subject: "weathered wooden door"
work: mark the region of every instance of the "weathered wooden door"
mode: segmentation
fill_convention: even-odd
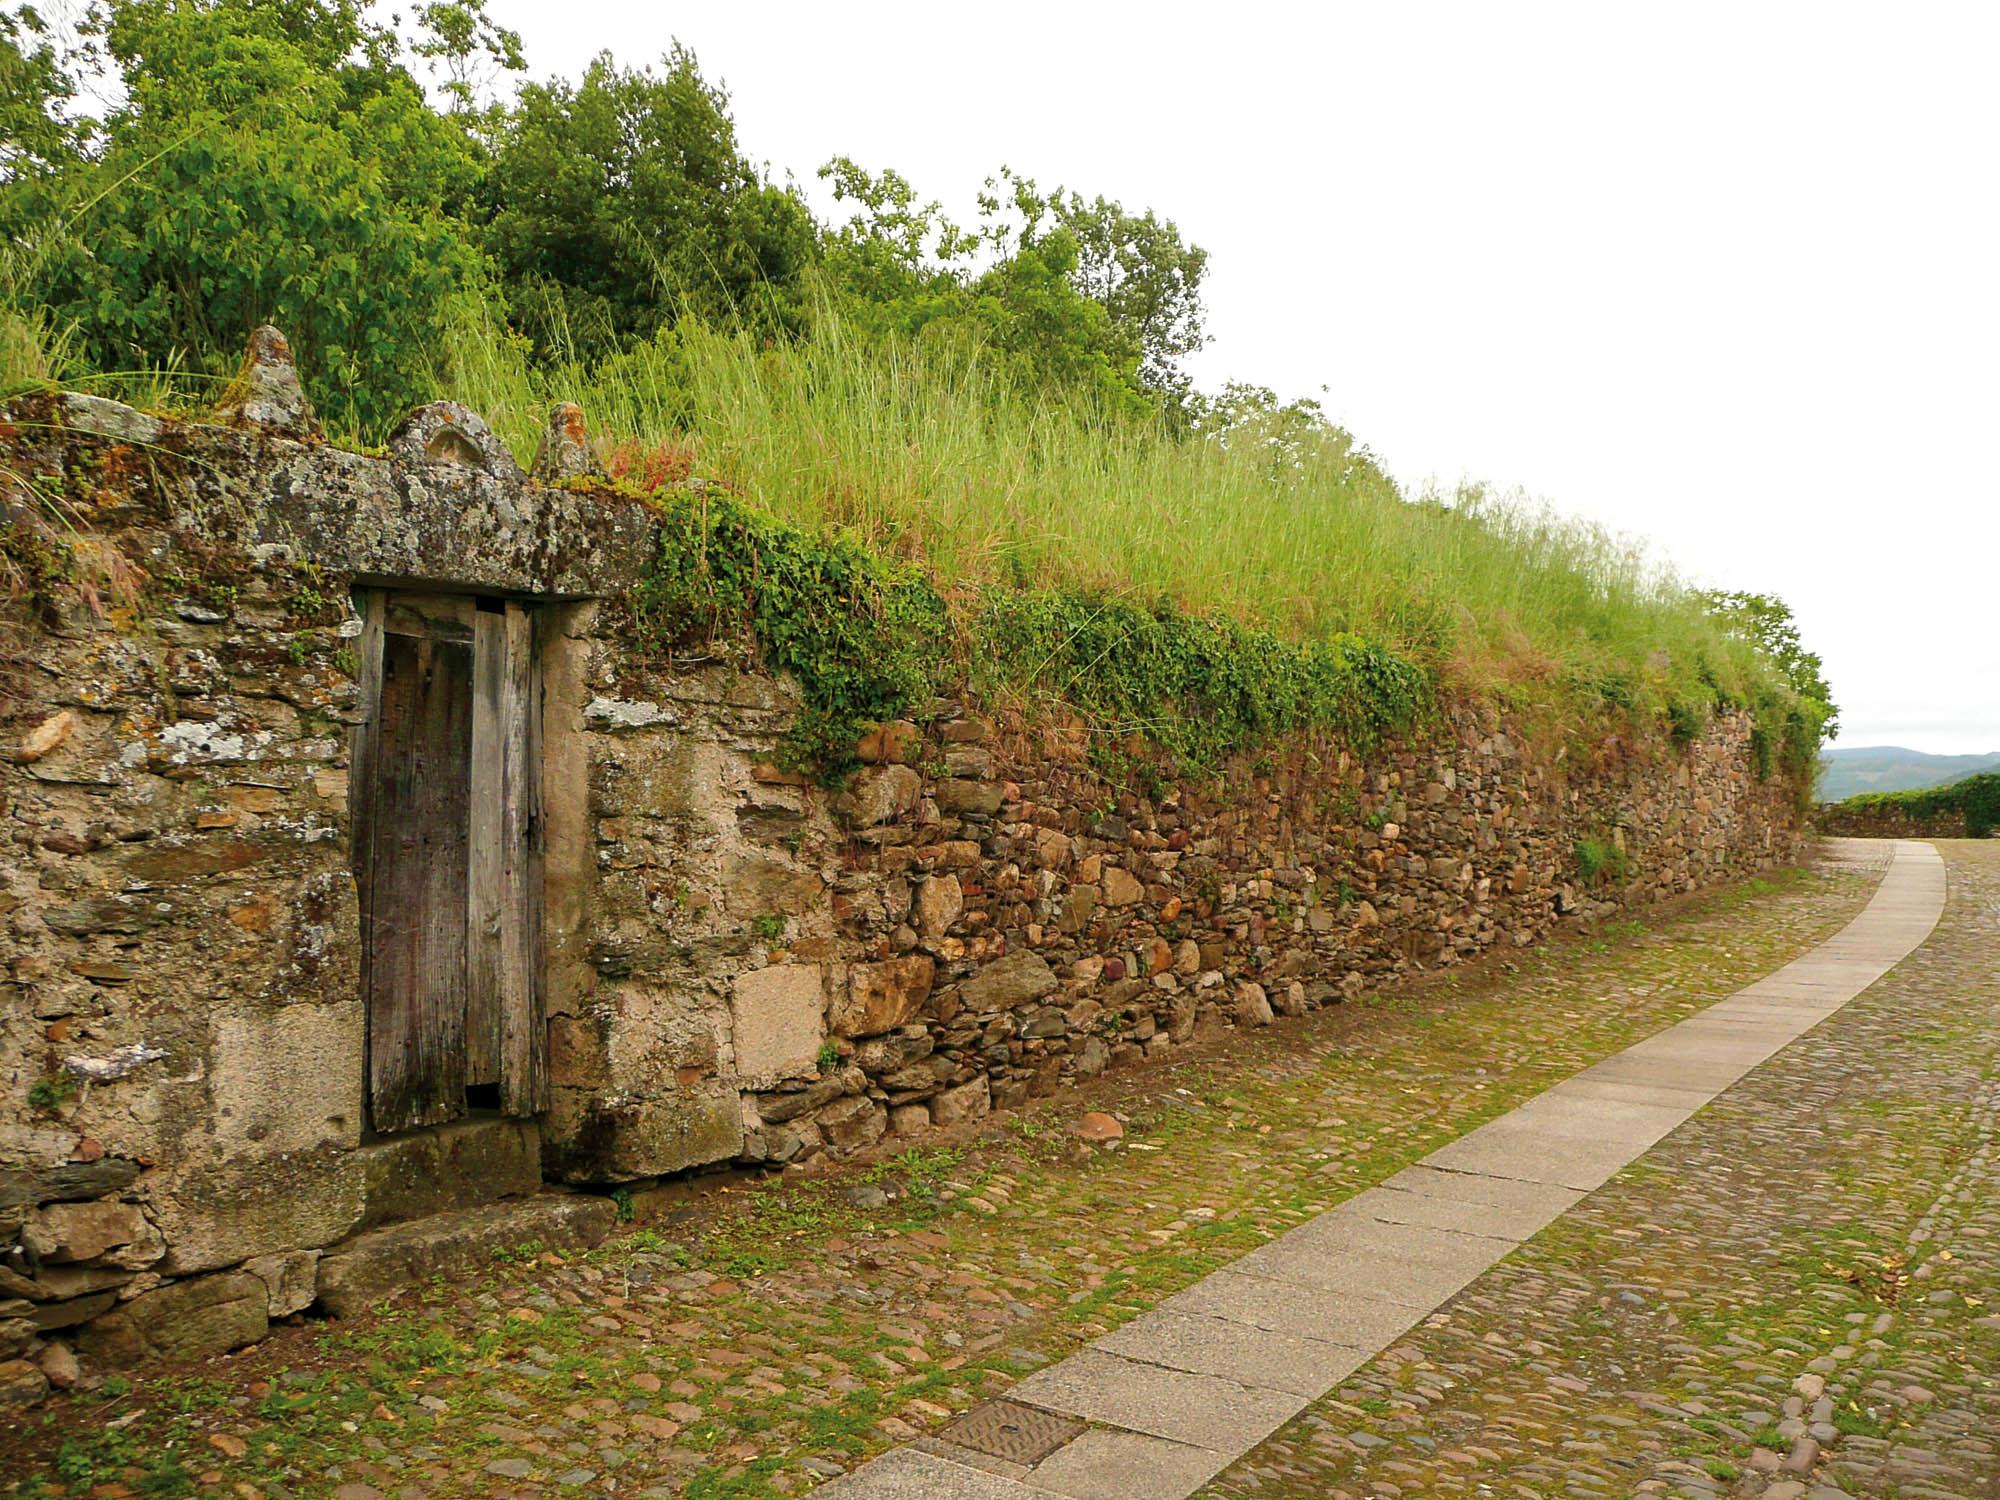
[[[370,1124],[382,1134],[442,1123],[482,1106],[524,1116],[543,1108],[543,1014],[540,966],[539,690],[532,614],[519,604],[495,600],[371,591],[362,596],[361,721],[356,737],[351,796],[354,860],[361,901]]]

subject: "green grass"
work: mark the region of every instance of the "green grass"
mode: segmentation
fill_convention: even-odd
[[[1343,434],[1281,448],[1257,435],[1175,437],[1163,423],[1135,420],[1019,388],[972,344],[859,337],[824,310],[813,338],[775,346],[685,322],[671,335],[600,366],[530,370],[517,344],[475,320],[439,352],[439,385],[480,412],[523,460],[531,457],[548,403],[574,399],[637,476],[674,479],[693,473],[722,483],[773,515],[810,531],[843,530],[874,549],[919,562],[945,587],[1050,589],[1227,617],[1309,642],[1352,630],[1470,684],[1540,701],[1643,707],[1687,725],[1690,707],[1771,690],[1766,660],[1718,627],[1690,592],[1628,541],[1544,508],[1474,487],[1410,500]]]
[[[1597,883],[1600,879],[1609,884],[1625,879],[1631,864],[1625,850],[1612,841],[1584,838],[1577,841],[1574,847],[1574,859],[1580,877],[1587,883]]]
[[[992,637],[1009,691],[1064,698],[1113,738],[1138,731],[1194,766],[1299,724],[1347,730],[1347,700],[1391,704],[1384,728],[1407,723],[1407,691],[1354,683],[1400,664],[1585,730],[1624,713],[1684,744],[1717,706],[1789,701],[1768,658],[1718,624],[1689,589],[1624,537],[1480,487],[1408,497],[1343,432],[1258,427],[1192,436],[1055,391],[1024,388],[974,342],[858,335],[825,305],[809,338],[773,344],[684,320],[669,333],[601,364],[530,368],[520,342],[472,308],[435,357],[438,389],[480,411],[524,462],[531,459],[550,402],[578,400],[625,481],[646,489],[698,475],[726,487],[747,510],[805,537],[916,565],[961,622],[960,645]],[[0,297],[0,390],[79,382],[148,406],[198,408],[213,394],[166,371],[112,378],[78,370],[58,329]],[[1268,725],[1215,708],[1215,688],[1279,708]],[[800,553],[816,574],[848,553]]]

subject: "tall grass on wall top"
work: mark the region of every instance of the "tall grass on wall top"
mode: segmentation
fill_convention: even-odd
[[[1179,437],[1165,427],[1020,387],[967,339],[860,335],[824,306],[812,337],[776,344],[710,329],[693,320],[603,365],[530,371],[516,346],[474,321],[441,350],[441,384],[487,416],[518,452],[530,452],[546,400],[579,400],[599,433],[680,447],[693,470],[807,530],[839,530],[895,555],[924,562],[940,581],[1046,589],[1226,616],[1308,642],[1356,631],[1435,668],[1547,702],[1581,697],[1661,712],[1671,700],[1748,702],[1770,678],[1756,652],[1719,629],[1695,597],[1628,543],[1593,526],[1474,490],[1409,502],[1366,455],[1343,441],[1272,444],[1255,431]]]
[[[658,498],[660,549],[630,601],[636,623],[662,648],[742,630],[754,636],[764,661],[797,678],[804,706],[779,758],[793,767],[836,779],[850,764],[863,725],[919,711],[960,662],[980,686],[1057,701],[1084,712],[1100,732],[1092,744],[1100,761],[1119,761],[1134,736],[1166,750],[1178,772],[1214,773],[1228,755],[1298,729],[1336,730],[1360,745],[1413,721],[1428,703],[1430,683],[1420,668],[1376,644],[1351,635],[1297,644],[1229,619],[1055,592],[993,589],[954,622],[950,605],[915,564],[890,559],[842,534],[828,539],[718,494],[680,492]]]

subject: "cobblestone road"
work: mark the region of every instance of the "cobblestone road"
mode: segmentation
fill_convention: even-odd
[[[2000,1492],[2000,1166],[1994,1145],[2000,1074],[2000,843],[1942,844],[1951,878],[1946,916],[1931,940],[1887,978],[1771,1060],[1201,1492],[1221,1497],[1760,1495],[1767,1497],[1992,1497]]]
[[[644,1204],[630,1233],[574,1264],[523,1247],[478,1287],[432,1288],[368,1320],[297,1328],[232,1358],[70,1394],[0,1435],[0,1494],[308,1496],[770,1495],[794,1493],[930,1429],[1201,1276],[1591,1062],[1726,995],[1841,927],[1868,895],[1865,875],[1824,871],[1744,888],[1672,916],[1280,1026],[991,1126],[980,1140],[919,1150],[835,1177]],[[1671,1484],[1726,1466],[1749,1388],[1766,1391],[1773,1452],[1788,1453],[1782,1392],[1733,1362],[1768,1363],[1785,1384],[1829,1358],[1830,1408],[1802,1395],[1797,1421],[1857,1430],[1834,1446],[1835,1461],[1910,1467],[1910,1447],[1962,1448],[1946,1424],[1983,1411],[1954,1359],[1996,1336],[1967,1307],[1925,1300],[1994,1266],[1973,1253],[1978,1213],[1932,1206],[1954,1171],[1970,1171],[1968,1071],[1981,1077],[1994,1040],[1990,976],[1960,955],[1964,1008],[1931,1002],[1917,1027],[1873,994],[1852,1006],[1882,1033],[1852,1051],[1903,1092],[1881,1097],[1832,1070],[1748,1118],[1740,1141],[1686,1168],[1714,1178],[1685,1208],[1671,1190],[1621,1219],[1566,1222],[1406,1342],[1227,1477],[1215,1494],[1624,1493],[1651,1472],[1613,1459],[1658,1437],[1664,1421],[1625,1392],[1714,1408],[1674,1417]],[[2000,871],[1980,849],[1954,856],[1953,932],[1987,922]],[[1092,1106],[1120,1114],[1125,1136],[1112,1150],[1081,1147],[1065,1128]],[[1902,1241],[1928,1214],[1931,1233],[1959,1235],[1951,1261]],[[1823,1106],[1842,1122],[1813,1150],[1792,1151]],[[1918,957],[1943,990],[1951,956],[1941,947]],[[1918,1313],[1940,1325],[1943,1343],[1916,1348]],[[1888,1348],[1864,1386],[1848,1364]],[[1651,1384],[1623,1375],[1672,1351]],[[1598,1196],[1642,1192],[1652,1173]]]

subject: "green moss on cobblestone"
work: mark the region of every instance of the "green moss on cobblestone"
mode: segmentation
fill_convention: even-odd
[[[1404,1492],[1585,1493],[1692,1492],[1722,1473],[1773,1469],[1794,1446],[1785,1407],[1800,1374],[1824,1372],[1834,1440],[1811,1481],[1850,1495],[1983,1494],[2000,1475],[2000,1453],[1970,1435],[1999,1432],[2000,1268],[1989,1252],[2000,1226],[1991,1146],[2000,1138],[2000,998],[1989,956],[2000,927],[2000,846],[1947,844],[1952,894],[1944,925],[1918,955],[1743,1080],[1400,1342],[1396,1359],[1373,1362],[1201,1492],[1214,1500],[1372,1493],[1392,1482]],[[1380,1443],[1362,1451],[1339,1440],[1363,1428]]]

